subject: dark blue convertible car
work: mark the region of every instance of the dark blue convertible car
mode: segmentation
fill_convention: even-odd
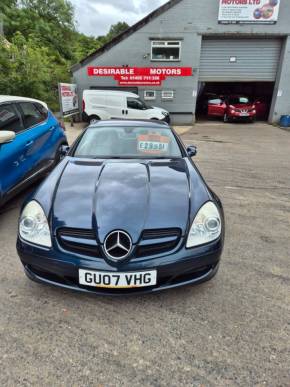
[[[196,153],[196,148],[192,146],[186,149],[177,135],[167,124],[137,121],[103,121],[88,127],[71,148],[65,157],[24,206],[20,217],[17,249],[27,275],[31,280],[87,292],[114,295],[162,290],[184,285],[201,283],[214,277],[218,270],[224,242],[224,216],[220,200],[208,187],[191,159]]]

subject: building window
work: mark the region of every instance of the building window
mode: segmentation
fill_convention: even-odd
[[[181,42],[179,41],[152,41],[151,44],[151,60],[154,61],[180,61],[181,55]]]
[[[174,98],[174,91],[164,90],[163,90],[161,95],[162,97],[162,99],[167,100],[173,100]]]
[[[147,100],[155,100],[156,98],[156,91],[149,90],[145,90],[144,93],[144,99]]]

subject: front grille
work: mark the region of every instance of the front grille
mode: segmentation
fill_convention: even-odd
[[[142,240],[157,239],[169,237],[179,237],[181,233],[180,229],[176,228],[171,228],[173,229],[160,229],[144,230],[142,234]]]
[[[236,112],[244,113],[248,113],[248,110],[246,109],[235,109]]]
[[[57,231],[57,238],[62,248],[66,250],[74,253],[83,254],[88,256],[97,257],[101,255],[100,248],[96,241],[96,238],[93,230],[84,229],[68,228],[62,228]]]
[[[74,237],[85,239],[95,239],[95,234],[94,236],[93,230],[85,229],[67,228],[62,228],[58,230],[58,232],[61,236],[65,236]]]
[[[172,228],[168,229],[161,229],[143,230],[139,244],[137,245],[133,254],[135,258],[139,258],[149,256],[156,255],[168,252],[174,249],[179,243],[181,236],[181,230],[177,228]],[[61,247],[67,251],[78,254],[94,257],[102,257],[102,251],[96,240],[96,237],[93,230],[72,228],[61,228],[57,230],[57,239]]]
[[[160,229],[144,230],[141,237],[141,240],[135,251],[135,257],[142,257],[156,255],[170,251],[174,249],[178,244],[180,240],[181,234],[181,230],[176,228],[170,229]]]

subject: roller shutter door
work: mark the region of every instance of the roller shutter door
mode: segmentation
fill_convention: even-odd
[[[200,75],[199,77],[201,81],[213,82],[250,81],[275,81],[279,63],[281,51],[281,40],[277,39],[203,39],[201,52]],[[236,58],[236,62],[231,63],[229,58]]]

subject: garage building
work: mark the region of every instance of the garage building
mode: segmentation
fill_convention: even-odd
[[[273,122],[278,121],[281,115],[290,114],[290,0],[171,0],[104,46],[72,67],[73,78],[78,87],[80,101],[84,89],[122,89],[138,93],[140,97],[151,105],[162,107],[170,112],[174,123],[189,124],[195,121],[202,112],[202,102],[205,95],[247,94],[256,101],[261,100],[269,104],[264,119]],[[158,85],[130,84],[123,86],[112,76],[89,76],[88,67],[158,68],[163,67],[192,68],[191,77],[167,77]],[[247,6],[251,10],[255,4],[254,18],[251,14],[248,19],[242,14]],[[259,10],[268,12],[262,17]]]

